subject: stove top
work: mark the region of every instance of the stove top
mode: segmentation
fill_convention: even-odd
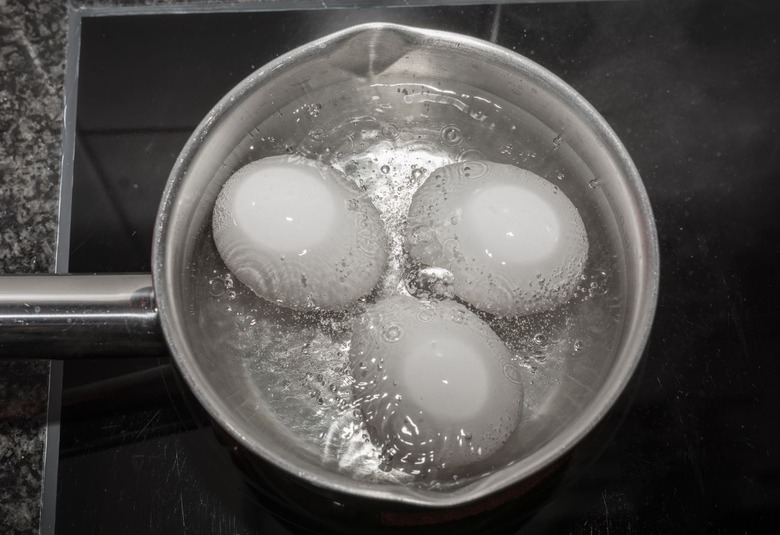
[[[291,48],[350,25],[372,21],[388,21],[459,32],[492,41],[530,57],[567,81],[601,112],[623,140],[642,174],[657,218],[662,258],[662,289],[653,334],[641,368],[616,407],[539,491],[489,512],[442,526],[441,532],[554,533],[706,532],[758,531],[780,516],[780,436],[771,421],[780,409],[780,335],[773,324],[779,315],[780,218],[775,214],[780,195],[780,45],[776,34],[780,13],[773,2],[754,2],[747,7],[723,0],[674,6],[653,2],[587,2],[318,9],[308,3],[283,2],[256,9],[206,7],[81,10],[72,14],[63,192],[58,272],[148,272],[154,217],[167,176],[186,139],[219,98],[252,71]],[[307,502],[306,494],[259,475],[189,398],[167,358],[70,361],[53,365],[53,413],[47,450],[43,532],[49,534],[198,533],[271,534],[369,531],[361,514],[329,514]]]

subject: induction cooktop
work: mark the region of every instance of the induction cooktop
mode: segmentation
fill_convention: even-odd
[[[421,532],[576,533],[761,532],[780,512],[780,437],[770,422],[780,409],[779,333],[773,325],[779,311],[780,218],[775,213],[780,194],[780,156],[776,126],[780,121],[780,57],[777,40],[778,11],[772,2],[756,2],[747,7],[724,1],[675,4],[656,2],[515,2],[502,4],[386,2],[381,8],[362,3],[301,2],[155,8],[91,8],[71,12],[58,273],[148,272],[155,214],[167,176],[182,146],[205,114],[233,86],[263,64],[294,47],[347,26],[368,21],[388,21],[459,32],[492,41],[530,57],[568,82],[599,110],[623,140],[642,174],[657,218],[662,258],[662,291],[652,337],[637,375],[607,418],[539,488],[486,513],[463,515],[447,525],[417,527]],[[53,364],[42,527],[45,534],[217,533],[248,534],[347,532],[364,533],[379,529],[375,519],[356,513],[332,514],[307,502],[307,496],[247,469],[243,456],[190,400],[166,356],[155,358],[68,361]]]

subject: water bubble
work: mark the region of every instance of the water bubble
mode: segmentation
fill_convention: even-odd
[[[427,307],[423,308],[418,312],[417,317],[418,320],[424,323],[427,323],[433,320],[435,316],[435,311],[431,308]]]
[[[545,344],[547,340],[546,336],[542,333],[538,333],[534,335],[533,339],[534,343],[540,346],[545,345]]]
[[[396,342],[402,338],[403,334],[402,328],[398,325],[389,325],[382,333],[382,339],[387,342],[391,343]]]
[[[553,151],[557,150],[560,146],[562,143],[562,134],[558,134],[553,140]]]
[[[608,291],[608,275],[606,270],[601,269],[597,269],[591,277],[591,281],[589,285],[588,292],[590,296],[599,295],[605,295]]]
[[[458,170],[462,176],[470,180],[478,180],[489,174],[491,168],[488,163],[480,161],[471,161],[465,163],[458,168]]]
[[[380,131],[382,136],[389,140],[394,140],[398,138],[400,134],[398,127],[391,123],[387,123],[381,127]]]
[[[441,139],[443,143],[450,146],[454,146],[459,144],[463,141],[463,137],[462,133],[460,129],[457,125],[447,125],[442,128],[441,133]]]
[[[427,170],[424,168],[413,168],[411,172],[411,178],[416,181],[420,179],[425,173]]]
[[[381,165],[380,171],[384,174],[388,174],[390,171],[390,166],[388,165],[383,165],[382,167]]]
[[[220,297],[226,293],[226,286],[225,281],[222,277],[218,277],[209,281],[209,291],[212,296],[216,297]]]
[[[433,231],[430,227],[424,226],[418,226],[413,228],[410,234],[410,243],[413,245],[417,245],[426,243],[432,240],[435,235]]]
[[[578,352],[582,350],[584,346],[583,342],[579,340],[577,340],[576,342],[575,340],[573,347],[575,352]]]
[[[593,178],[595,179],[590,180],[588,184],[591,189],[595,189],[599,187],[600,186],[600,182],[598,178]]]
[[[450,319],[456,323],[464,323],[465,319],[465,312],[462,310],[456,310],[452,315]]]
[[[322,109],[322,105],[319,103],[312,103],[303,105],[303,110],[307,116],[313,119],[317,117]]]

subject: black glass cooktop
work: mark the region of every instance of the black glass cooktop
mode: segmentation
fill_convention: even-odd
[[[73,13],[71,59],[79,59],[70,88],[68,135],[74,143],[72,185],[66,170],[61,238],[60,269],[76,273],[149,271],[153,219],[167,175],[189,134],[224,93],[258,67],[287,50],[335,30],[360,22],[390,21],[459,32],[491,40],[534,59],[576,88],[603,114],[626,145],[644,179],[657,219],[662,257],[662,285],[655,326],[641,369],[611,414],[540,490],[494,510],[443,526],[442,533],[718,533],[770,531],[780,518],[780,437],[776,423],[780,407],[780,275],[780,134],[780,11],[774,2],[701,1],[683,2],[568,2],[422,7],[303,9],[308,3],[273,3],[270,10],[175,13],[156,10],[89,10]],[[89,360],[54,366],[63,372],[59,443],[50,436],[43,532],[60,534],[217,533],[241,534],[370,532],[375,528],[358,512],[333,515],[309,502],[306,495],[248,473],[242,457],[189,400],[165,357],[157,359]]]

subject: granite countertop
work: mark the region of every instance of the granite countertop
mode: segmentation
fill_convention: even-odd
[[[53,272],[55,258],[62,113],[63,109],[63,80],[67,19],[67,6],[62,2],[0,0],[0,105],[0,273]],[[37,533],[39,525],[49,366],[48,362],[0,362],[0,533]]]

